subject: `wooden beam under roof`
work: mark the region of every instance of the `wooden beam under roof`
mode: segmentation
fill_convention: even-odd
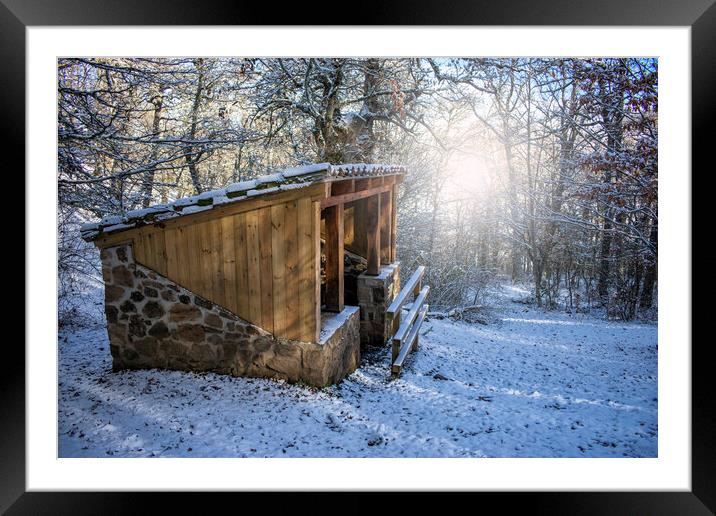
[[[338,195],[328,197],[321,199],[321,207],[324,208],[368,198],[388,191],[393,187],[390,185],[384,185],[376,187]]]
[[[345,180],[339,180],[331,182],[331,196],[335,196],[355,192],[355,179],[347,179]]]

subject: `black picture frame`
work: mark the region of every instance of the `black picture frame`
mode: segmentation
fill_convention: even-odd
[[[272,4],[267,2],[234,2],[171,0],[125,0],[121,1],[61,0],[0,0],[0,100],[2,111],[3,146],[21,160],[14,168],[23,171],[25,130],[25,28],[33,25],[281,25],[285,24],[426,25],[553,25],[691,26],[692,36],[692,171],[685,171],[684,180],[692,180],[692,241],[703,248],[699,254],[692,248],[692,270],[714,270],[715,263],[696,227],[706,219],[713,176],[710,152],[713,143],[716,108],[716,0],[593,0],[589,3],[570,0],[522,0],[433,2],[404,0],[390,4],[358,1],[349,5],[325,2]],[[716,512],[716,465],[712,368],[708,355],[714,337],[699,339],[692,337],[692,491],[686,492],[525,493],[480,493],[508,509],[523,505],[532,512],[556,514],[711,514]],[[130,493],[25,493],[25,354],[21,346],[4,343],[3,362],[9,365],[0,377],[0,417],[2,433],[0,444],[0,510],[13,514],[92,514],[138,512],[138,507],[149,508],[142,499],[161,495],[164,512],[178,506],[185,511],[193,507],[184,494],[154,495]],[[692,299],[692,322],[709,321],[710,306]],[[366,509],[371,506],[361,503],[347,505]],[[693,189],[693,181],[698,177],[699,189]],[[351,15],[339,14],[348,7]],[[246,498],[246,494],[228,495]]]

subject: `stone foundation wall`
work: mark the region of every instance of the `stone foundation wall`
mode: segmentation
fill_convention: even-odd
[[[348,317],[344,325],[322,343],[310,343],[275,339],[271,334],[213,303],[174,283],[169,279],[134,261],[131,245],[122,245],[101,250],[102,268],[105,285],[105,310],[114,370],[156,368],[192,371],[210,371],[237,376],[270,377],[322,386],[337,382],[355,369],[360,362],[359,321],[357,312]]]
[[[400,290],[400,282],[399,278],[400,262],[394,262],[393,264],[382,266],[378,275],[373,276],[362,273],[357,279],[358,303],[360,307],[360,332],[361,346],[383,346],[391,335],[386,318],[386,310]]]

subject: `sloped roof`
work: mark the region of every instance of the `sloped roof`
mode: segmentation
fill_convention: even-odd
[[[255,179],[231,184],[224,188],[205,192],[194,196],[182,198],[170,203],[157,205],[144,209],[133,210],[121,215],[108,216],[99,221],[83,224],[80,229],[82,238],[87,241],[91,241],[102,235],[131,229],[182,216],[210,210],[217,206],[233,203],[277,192],[304,188],[313,184],[341,178],[362,177],[377,177],[387,175],[405,174],[406,170],[404,166],[379,164],[347,164],[333,165],[329,163],[321,163],[292,168],[273,174],[259,177]]]

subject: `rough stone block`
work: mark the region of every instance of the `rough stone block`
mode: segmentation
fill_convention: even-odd
[[[204,317],[205,324],[221,329],[223,328],[223,323],[222,319],[218,315],[211,313],[207,313]]]
[[[119,286],[109,284],[105,286],[105,302],[110,303],[115,302],[121,300],[125,293],[125,289]]]
[[[194,324],[183,324],[178,326],[176,332],[176,336],[178,339],[193,343],[199,343],[203,341],[205,336],[204,328],[200,325]]]
[[[201,311],[196,307],[190,305],[186,305],[182,303],[173,305],[169,313],[169,320],[172,322],[181,322],[197,320],[201,316]]]
[[[360,338],[362,346],[383,346],[390,337],[390,330],[387,326],[386,311],[398,291],[400,266],[399,261],[388,265],[382,266],[377,276],[372,276],[364,273],[357,277],[357,288],[359,305],[361,310],[360,325]]]
[[[127,267],[121,265],[112,268],[112,275],[113,281],[115,285],[129,287],[133,287],[135,278],[133,274]]]

